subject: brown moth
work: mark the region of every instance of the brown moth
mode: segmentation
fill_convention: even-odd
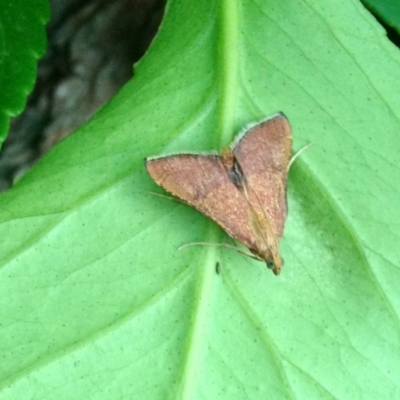
[[[279,113],[261,122],[248,127],[240,133],[228,149],[224,149],[221,155],[213,154],[179,154],[146,158],[147,171],[155,182],[164,189],[201,212],[216,222],[232,237],[243,243],[257,259],[265,261],[268,267],[273,270],[274,274],[278,275],[283,264],[279,251],[279,242],[283,234],[284,224],[287,214],[286,188],[287,180],[287,172],[290,160],[292,139],[290,125],[284,114]]]

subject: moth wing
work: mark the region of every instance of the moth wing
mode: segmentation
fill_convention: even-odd
[[[251,249],[255,247],[255,240],[249,222],[250,209],[248,203],[242,194],[229,178],[220,157],[216,155],[185,154],[146,159],[146,165],[147,171],[155,182],[168,192],[182,200],[216,222],[231,236],[235,238]]]
[[[245,184],[250,196],[249,203],[260,213],[264,213],[268,219],[268,223],[278,241],[282,237],[284,225],[287,213],[286,188],[287,178],[287,170],[290,159],[292,142],[291,128],[286,117],[280,113],[251,128],[239,136],[232,145],[232,151],[245,177]]]

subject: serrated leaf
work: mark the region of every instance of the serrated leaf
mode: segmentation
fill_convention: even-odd
[[[9,118],[15,116],[21,112],[26,101],[27,96],[31,91],[36,78],[37,66],[37,60],[44,52],[46,40],[44,26],[48,19],[49,11],[48,2],[41,0],[14,0],[1,2],[0,25],[0,85],[1,89],[0,106],[0,145],[3,140],[9,124]]]

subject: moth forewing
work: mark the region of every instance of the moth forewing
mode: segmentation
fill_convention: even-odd
[[[276,275],[282,267],[282,260],[279,254],[279,242],[282,235],[287,212],[286,201],[286,181],[291,149],[291,130],[287,119],[281,112],[265,120],[247,127],[245,131],[241,132],[227,150],[223,150],[221,156],[208,154],[178,154],[147,159],[146,166],[151,178],[164,189],[198,210],[219,224],[229,235],[243,243],[255,255],[266,262]]]

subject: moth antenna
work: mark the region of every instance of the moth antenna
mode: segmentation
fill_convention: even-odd
[[[266,229],[266,236],[260,235],[261,238],[267,248],[271,248],[275,250],[278,254],[272,251],[273,261],[272,266],[268,266],[268,261],[258,257],[253,257],[256,259],[262,261],[266,261],[268,268],[272,269],[275,275],[278,275],[282,264],[281,258],[280,258],[278,250],[279,249],[276,237],[270,226],[265,210],[256,192],[254,190],[253,193],[259,205],[261,210],[264,217],[264,226]],[[249,199],[249,198],[245,182],[240,188],[249,207],[252,211],[255,217],[253,221],[257,226],[258,230],[260,233],[264,231],[260,221],[258,217],[259,213],[255,210]]]
[[[192,242],[194,243],[190,243],[180,246],[178,249],[179,251],[185,248],[193,246],[214,246],[227,248],[235,251],[246,256],[259,261],[263,261],[263,260],[255,255],[247,253],[248,252],[243,251],[238,248],[234,246],[232,246],[226,243],[220,243],[200,242]]]
[[[268,229],[269,233],[273,240],[276,248],[278,248],[276,238],[270,227],[266,213],[264,208],[256,192],[253,191],[254,194],[261,209],[264,216],[264,220],[266,221],[268,225]],[[258,215],[256,211],[249,200],[247,189],[245,184],[242,187],[244,195],[245,198],[249,206],[249,208],[253,210],[254,215]],[[255,222],[257,223],[260,233],[262,230],[262,228],[259,220],[256,217]],[[269,244],[267,239],[263,237],[261,238],[263,239],[265,244],[269,247]]]
[[[154,192],[148,191],[146,193],[150,194],[151,195],[167,199],[172,201],[179,202],[183,204],[187,204],[177,198],[168,196]]]
[[[308,143],[308,144],[304,146],[293,155],[290,160],[287,167],[287,172],[289,172],[291,166],[294,162],[301,154],[302,153],[309,148],[312,144],[313,143]]]

